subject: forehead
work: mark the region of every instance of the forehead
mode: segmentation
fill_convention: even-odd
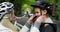
[[[40,11],[40,8],[36,7],[33,9],[36,11]]]
[[[36,7],[35,6],[34,10],[40,10],[40,8]]]

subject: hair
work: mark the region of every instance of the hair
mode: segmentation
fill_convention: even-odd
[[[43,2],[40,7],[41,7],[41,8],[43,11],[46,10],[48,15],[52,15],[52,9],[53,11],[52,6],[53,5],[47,2]]]

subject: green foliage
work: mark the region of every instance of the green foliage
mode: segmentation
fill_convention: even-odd
[[[36,1],[34,0],[0,0],[0,2],[11,1],[12,1],[13,5],[14,3],[15,14],[16,16],[20,15],[25,11],[26,11],[27,8],[32,9],[32,7],[30,5]],[[60,0],[44,0],[51,3],[54,5],[54,1],[57,1],[56,6],[57,4],[56,12],[56,16],[55,14],[56,19],[60,19]]]
[[[30,8],[31,8],[30,5],[36,0],[16,0],[14,1],[15,7],[15,11],[17,12],[16,15],[21,15],[24,11],[25,9]],[[22,10],[23,10],[23,11],[22,12]]]
[[[53,4],[54,4],[54,0],[44,0]]]
[[[54,18],[58,20],[59,18],[60,20],[60,0],[45,0],[47,1],[53,4],[54,4],[54,1],[57,1],[56,4],[57,5],[55,13],[56,13],[54,17]]]
[[[56,12],[59,17],[60,20],[60,0],[58,0],[57,3],[57,11]]]

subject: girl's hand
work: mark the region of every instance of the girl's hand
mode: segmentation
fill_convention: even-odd
[[[41,17],[38,17],[36,21],[41,23],[42,22],[45,20],[44,16],[39,16]]]

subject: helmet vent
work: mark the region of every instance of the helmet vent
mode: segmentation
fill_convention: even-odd
[[[5,6],[0,7],[3,8],[5,8]]]
[[[5,12],[5,10],[1,10],[3,11],[0,11],[0,13]]]

